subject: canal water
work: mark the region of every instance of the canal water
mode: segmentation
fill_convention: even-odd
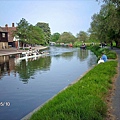
[[[20,61],[19,58],[20,55],[8,56],[4,56],[0,57],[0,120],[19,120],[52,97],[75,80],[79,78],[86,71],[91,67],[96,64],[97,57],[90,51],[88,50],[81,50],[78,48],[55,47],[50,47],[50,48],[46,50],[46,51],[50,53],[48,56]]]

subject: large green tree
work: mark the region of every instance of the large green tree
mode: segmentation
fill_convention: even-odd
[[[14,34],[18,37],[19,37],[21,43],[22,41],[23,45],[24,43],[33,44],[31,45],[36,44],[45,44],[44,34],[42,30],[42,29],[39,28],[39,27],[31,25],[31,24],[27,22],[29,21],[26,21],[23,17],[18,24],[17,22],[17,28]]]
[[[114,41],[113,40],[115,41],[117,46],[120,46],[120,0],[96,0],[99,1],[103,1],[105,2],[104,7],[101,8],[101,12],[97,15],[97,17],[100,16],[101,18],[104,17],[102,18],[104,19],[99,19],[99,22],[97,22],[99,25],[100,27],[101,24],[105,26],[102,27],[104,33],[101,33],[101,29],[99,27],[98,31],[99,30],[101,35],[100,36],[100,37],[98,35],[99,39],[101,36],[103,37],[104,35],[104,39],[110,42]],[[95,22],[94,20],[92,24]],[[96,33],[98,33],[97,31]]]
[[[28,30],[30,23],[29,25],[28,21],[26,21],[23,17],[18,24],[17,22],[17,28],[15,32],[15,35],[19,37],[20,41],[25,42],[27,42]]]
[[[60,36],[60,37],[58,41],[58,42],[67,43],[74,43],[76,39],[74,35],[71,34],[73,33],[67,32],[63,32]]]
[[[53,33],[55,34],[51,35],[51,41],[53,42],[57,42],[60,36],[60,33]]]
[[[39,22],[35,25],[39,27],[43,30],[45,38],[46,45],[47,44],[49,44],[51,33],[50,28],[48,23]]]
[[[41,29],[37,26],[30,25],[28,29],[28,33],[29,31],[28,36],[28,42],[32,44],[39,44],[44,45],[45,43],[44,33],[43,33],[42,29]]]
[[[80,41],[86,42],[88,39],[88,33],[87,33],[83,31],[79,31],[81,32],[77,33],[77,40]]]

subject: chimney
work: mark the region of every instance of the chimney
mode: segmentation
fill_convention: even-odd
[[[5,26],[7,29],[8,25],[8,24],[6,24]]]
[[[12,23],[12,27],[14,27],[14,23]]]
[[[8,24],[5,25],[6,31],[8,31]]]

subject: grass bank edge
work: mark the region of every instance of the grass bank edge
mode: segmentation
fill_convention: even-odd
[[[79,81],[72,85],[68,87],[68,88],[61,92],[51,100],[41,107],[41,109],[36,112],[32,115],[31,120],[55,120],[53,119],[60,120],[84,120],[91,120],[95,119],[100,120],[104,119],[106,116],[107,109],[107,105],[105,101],[105,99],[109,89],[111,89],[112,79],[112,78],[116,73],[117,61],[111,61],[104,63],[96,66],[82,77]]]

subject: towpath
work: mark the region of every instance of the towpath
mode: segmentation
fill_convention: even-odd
[[[113,114],[114,114],[116,118],[114,119],[116,120],[120,120],[120,49],[116,48],[114,48],[113,51],[115,51],[117,53],[118,57],[118,75],[116,79],[115,85],[115,89],[114,94],[112,97],[112,106],[114,110]]]

